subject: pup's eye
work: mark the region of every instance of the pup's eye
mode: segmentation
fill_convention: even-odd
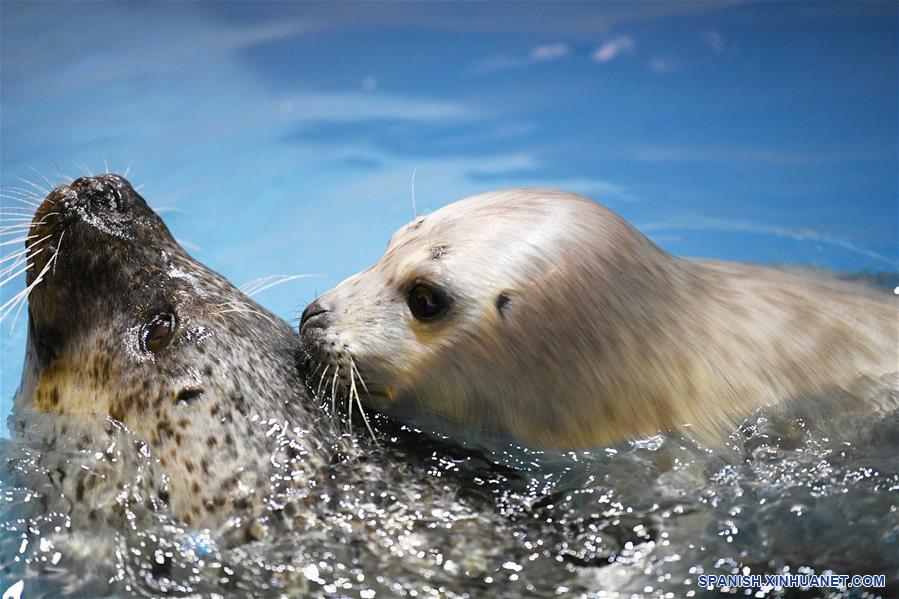
[[[448,303],[446,296],[440,291],[434,288],[421,283],[417,283],[410,288],[407,300],[410,309],[414,317],[423,321],[433,320],[445,313]]]
[[[144,351],[152,353],[157,353],[169,345],[173,337],[174,331],[176,327],[176,319],[174,315],[169,313],[162,313],[155,316],[147,323],[142,327],[141,340]]]

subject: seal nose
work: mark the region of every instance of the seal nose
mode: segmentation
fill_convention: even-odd
[[[321,303],[319,299],[316,299],[305,308],[301,316],[300,329],[301,333],[306,326],[316,326],[322,328],[328,325],[326,321],[327,317],[322,315],[328,314],[329,310]]]
[[[134,191],[125,179],[116,175],[98,175],[100,176],[82,177],[72,182],[69,186],[76,194],[79,202],[93,212],[105,210],[117,212],[127,212],[133,204]]]

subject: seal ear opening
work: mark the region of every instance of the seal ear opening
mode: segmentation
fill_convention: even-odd
[[[511,296],[509,291],[503,291],[497,296],[495,304],[500,317],[505,320],[511,307]]]

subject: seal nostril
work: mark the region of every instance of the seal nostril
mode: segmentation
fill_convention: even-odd
[[[305,326],[316,317],[327,313],[329,310],[324,307],[318,300],[315,300],[305,308],[301,317],[300,328],[301,332]],[[324,323],[319,322],[319,326],[323,326]],[[317,319],[320,321],[324,319]]]
[[[117,212],[126,212],[131,206],[129,190],[130,186],[121,184],[125,181],[115,175],[102,175],[93,177],[82,177],[72,182],[69,187],[75,192],[77,201],[93,211],[106,210]]]

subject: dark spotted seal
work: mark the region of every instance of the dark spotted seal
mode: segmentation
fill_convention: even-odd
[[[289,325],[248,298],[224,278],[191,258],[175,241],[166,226],[125,179],[115,174],[81,178],[53,190],[36,211],[29,236],[27,282],[30,287],[27,360],[15,408],[17,415],[30,410],[70,415],[85,414],[110,415],[146,441],[168,477],[168,490],[161,490],[174,516],[199,527],[218,522],[255,491],[280,483],[300,486],[327,459],[325,448],[335,438],[329,420],[318,418],[303,389],[295,367],[299,338]],[[269,481],[273,462],[291,463],[292,480]],[[68,495],[76,499],[85,492],[84,481],[69,479]],[[289,441],[271,431],[288,423],[294,427]]]
[[[896,371],[899,312],[894,298],[823,278],[744,264],[679,259],[664,252],[619,216],[594,201],[559,191],[520,189],[483,194],[451,204],[398,230],[375,266],[349,278],[305,308],[300,328],[311,358],[310,383],[324,390],[358,388],[363,401],[398,418],[451,429],[452,434],[495,433],[538,446],[572,447],[597,446],[673,428],[715,443],[753,408],[848,387],[863,377],[876,377]]]

